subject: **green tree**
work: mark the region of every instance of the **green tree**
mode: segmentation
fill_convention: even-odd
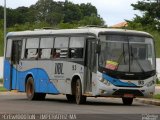
[[[133,8],[136,10],[138,10],[142,12],[144,14],[141,16],[136,15],[136,16],[132,21],[128,21],[129,25],[128,23],[128,29],[133,29],[138,30],[145,31],[149,33],[154,37],[155,41],[156,51],[157,51],[156,53],[157,57],[160,57],[160,46],[159,48],[160,44],[160,38],[159,34],[160,30],[160,4],[159,0],[140,0],[142,1],[138,1],[136,4],[132,4]]]
[[[3,19],[3,14],[4,16],[3,12],[4,14],[4,9],[1,5],[0,8],[0,19]]]
[[[62,3],[60,2],[55,2],[52,0],[38,0],[38,1],[35,5],[31,6],[31,9],[30,14],[32,11],[32,15],[33,13],[35,18],[32,18],[33,20],[35,19],[37,23],[38,22],[46,22],[52,25],[54,25],[58,23],[61,23],[59,22],[63,19],[62,10]]]
[[[104,21],[99,15],[97,18],[97,16],[93,14],[94,15],[88,16],[86,16],[81,20],[79,22],[80,25],[85,25],[83,26],[88,25],[96,25],[103,26],[105,22]]]
[[[0,56],[4,55],[3,54],[4,48],[4,36],[3,31],[4,33],[3,28],[4,23],[2,18],[0,21]]]
[[[144,26],[149,26],[150,28],[160,30],[160,4],[158,0],[142,0],[144,1],[139,1],[135,4],[132,4],[132,5],[134,9],[134,10],[138,10],[142,12],[143,12],[143,16],[138,16],[138,15],[134,18],[133,22],[141,23],[143,27]]]
[[[93,15],[93,14],[97,16],[98,15],[96,7],[91,5],[91,3],[87,3],[87,4],[82,3],[81,5],[80,3],[80,7],[79,5],[82,15],[84,16],[82,17],[89,16]]]
[[[64,3],[64,9],[63,7],[64,13],[64,17],[63,22],[66,23],[71,23],[75,21],[79,21],[82,17],[82,14],[78,4],[73,4],[73,3],[66,0]]]

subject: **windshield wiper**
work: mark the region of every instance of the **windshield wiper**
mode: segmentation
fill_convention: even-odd
[[[132,45],[131,48],[131,57],[134,58],[142,72],[145,73],[145,71],[141,65],[139,61],[134,55],[132,49]]]
[[[124,59],[124,63],[126,63],[126,54],[124,48],[124,42],[123,45],[123,50],[119,58],[118,59],[117,64],[118,62],[118,65],[116,69],[116,72],[118,70],[120,63],[122,60],[123,57]]]

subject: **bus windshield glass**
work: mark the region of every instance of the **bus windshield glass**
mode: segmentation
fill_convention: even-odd
[[[151,71],[155,70],[155,59],[154,46],[153,39],[148,37],[131,36],[115,35],[100,35],[100,39],[101,49],[99,57],[99,63],[100,67],[107,68],[105,69],[119,72],[136,73],[142,73]]]

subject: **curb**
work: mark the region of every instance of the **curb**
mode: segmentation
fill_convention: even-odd
[[[147,98],[146,99],[144,98],[135,98],[134,100],[142,103],[149,104],[153,105],[160,106],[160,100]]]
[[[23,95],[25,93],[21,93],[16,91],[17,92],[13,91],[2,91],[4,92],[0,92],[0,95]]]
[[[19,93],[18,92],[17,90],[11,90],[11,92],[15,93]]]
[[[18,90],[12,90],[9,92],[17,93],[18,93]],[[0,87],[3,87],[3,84],[0,83]],[[4,92],[8,92],[7,90]]]

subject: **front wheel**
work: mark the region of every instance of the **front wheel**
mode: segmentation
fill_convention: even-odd
[[[122,98],[123,104],[126,105],[132,105],[133,101],[133,98]]]
[[[86,102],[86,96],[83,96],[82,93],[82,87],[80,79],[79,78],[76,82],[76,95],[75,96],[77,105],[78,104],[82,104]]]

